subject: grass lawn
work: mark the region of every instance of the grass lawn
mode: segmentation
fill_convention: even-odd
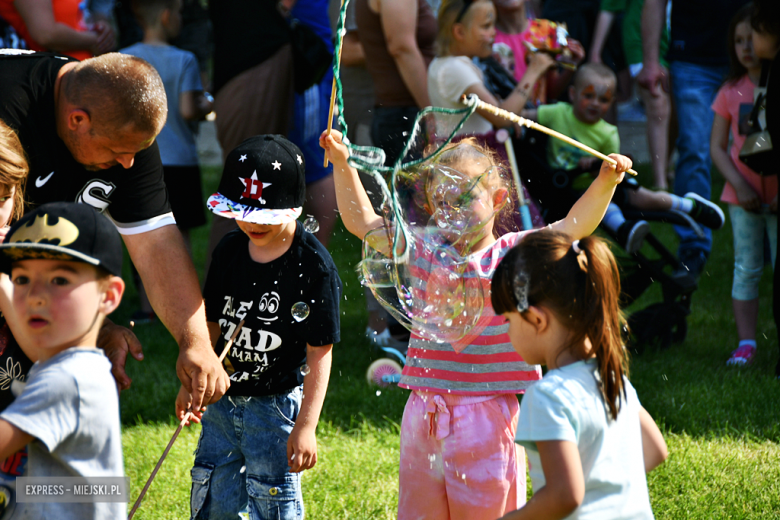
[[[664,351],[650,349],[631,361],[631,379],[644,405],[660,425],[670,449],[669,460],[649,476],[650,497],[657,519],[780,518],[780,384],[773,375],[778,356],[778,338],[771,315],[771,267],[766,268],[761,287],[757,361],[746,369],[727,369],[725,362],[737,342],[730,297],[733,263],[731,228],[728,224],[715,234],[715,248],[694,296],[686,341]],[[366,320],[364,299],[354,268],[360,258],[360,243],[339,225],[330,247],[343,281],[345,299],[342,303],[342,342],[336,345],[330,385],[318,431],[319,463],[304,475],[303,483],[307,517],[315,519],[395,519],[400,420],[408,392],[397,388],[378,389],[367,386],[364,371],[375,357],[363,336]],[[176,427],[172,407],[179,384],[175,372],[177,346],[160,323],[135,327],[145,349],[145,361],[128,363],[133,386],[121,396],[125,463],[134,501]],[[135,517],[139,519],[169,519],[189,517],[190,470],[200,428],[196,425],[182,432]],[[114,319],[126,323],[138,303],[132,286]],[[194,253],[200,268],[204,260],[207,229],[194,232]],[[205,193],[213,193],[218,181],[219,170],[204,168]],[[660,300],[660,289],[653,286],[636,306]],[[660,226],[655,230],[666,244],[674,244],[672,228]],[[719,194],[721,185],[716,179],[713,194]]]

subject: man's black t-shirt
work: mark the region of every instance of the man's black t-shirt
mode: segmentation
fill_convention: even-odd
[[[669,61],[679,61],[711,66],[721,66],[729,64],[727,41],[728,30],[731,19],[737,11],[750,0],[672,0],[671,27],[671,39],[667,57]]]
[[[163,178],[163,170],[156,142],[136,155],[133,167],[126,169],[119,165],[104,170],[90,171],[77,163],[56,131],[54,88],[59,69],[72,59],[48,53],[41,53],[5,55],[0,52],[0,118],[17,132],[28,157],[30,170],[24,198],[33,206],[55,201],[75,201],[91,205],[111,218],[122,234],[136,234],[174,223]]]
[[[249,237],[238,229],[225,236],[214,251],[204,290],[207,321],[220,324],[221,336],[214,349],[219,354],[241,320],[246,320],[223,363],[232,381],[227,395],[244,396],[270,395],[286,392],[300,384],[300,368],[305,364],[307,343],[313,347],[333,344],[340,340],[339,302],[342,288],[336,267],[329,253],[315,237],[297,225],[292,245],[285,254],[269,263],[259,263],[252,260],[249,253]],[[309,316],[299,322],[293,318],[292,307],[301,301],[309,307]]]
[[[218,92],[226,83],[241,73],[267,60],[284,45],[290,42],[290,37],[288,24],[277,9],[277,2],[265,0],[221,0],[209,2],[209,13],[213,28],[214,44],[214,93]],[[274,78],[268,78],[269,83]]]

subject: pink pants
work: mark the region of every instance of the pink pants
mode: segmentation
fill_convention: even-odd
[[[525,452],[513,443],[520,406],[515,395],[461,396],[416,391],[411,393],[405,408],[401,427],[398,520],[442,520],[446,519],[493,520],[524,505],[526,500]]]

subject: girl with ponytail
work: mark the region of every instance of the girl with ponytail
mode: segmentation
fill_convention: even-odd
[[[515,440],[527,450],[534,491],[534,497],[522,508],[506,515],[503,519],[546,518],[616,518],[653,519],[645,474],[667,458],[666,444],[652,418],[641,405],[628,378],[628,359],[621,332],[627,330],[619,307],[620,281],[616,261],[605,242],[593,235],[572,241],[569,235],[549,228],[529,235],[507,254],[497,268],[492,280],[492,304],[496,314],[503,314],[509,322],[509,336],[516,351],[529,363],[547,365],[548,371],[543,379],[529,388],[522,401]]]

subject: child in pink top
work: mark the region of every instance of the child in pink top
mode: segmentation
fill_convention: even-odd
[[[522,81],[528,67],[528,50],[523,42],[524,34],[528,29],[528,21],[535,18],[527,6],[527,0],[492,0],[496,10],[496,26],[495,43],[504,43],[512,50],[514,60],[508,64],[515,78],[518,82]],[[548,71],[542,82],[537,82],[534,86],[532,99],[535,105],[556,100],[573,78],[574,70],[565,69],[561,71],[553,69]],[[568,46],[572,53],[572,64],[577,65],[585,58],[585,51],[581,44],[576,40],[568,38]],[[541,92],[539,87],[542,83],[546,84],[545,92]]]
[[[748,117],[753,107],[754,87],[758,82],[762,66],[753,51],[749,9],[743,8],[734,16],[729,33],[731,68],[728,79],[718,93],[711,109],[715,112],[711,138],[711,155],[714,163],[727,181],[720,200],[728,203],[734,237],[735,264],[732,299],[739,340],[738,348],[733,351],[726,364],[740,366],[752,363],[756,350],[756,331],[758,311],[758,288],[764,265],[764,237],[766,232],[769,238],[773,266],[776,255],[777,238],[777,176],[760,176],[739,160],[739,153],[745,140]],[[728,151],[729,132],[734,143]]]
[[[525,504],[524,453],[515,449],[514,438],[519,410],[516,395],[542,376],[538,367],[526,364],[513,349],[504,317],[496,316],[487,298],[478,323],[463,339],[449,343],[425,339],[420,330],[413,330],[400,386],[412,390],[404,412],[401,428],[399,519],[494,519]],[[487,297],[495,268],[511,247],[523,239],[527,232],[501,234],[495,229],[496,217],[509,201],[508,184],[495,172],[500,169],[495,155],[470,138],[448,146],[436,156],[431,165],[420,172],[421,204],[425,213],[431,216],[454,206],[440,192],[448,172],[470,179],[468,192],[457,193],[457,200],[468,194],[468,212],[485,224],[462,239],[472,246],[458,253],[467,258],[468,266],[460,276],[481,282]],[[324,133],[319,140],[333,166],[339,210],[347,230],[363,240],[369,232],[385,226],[383,218],[375,213],[355,169],[348,164],[349,152],[342,142],[340,133],[334,130],[329,136]],[[605,162],[598,177],[570,211],[566,218],[550,225],[575,239],[591,235],[603,216],[616,187],[632,162],[625,157],[613,153],[618,169]],[[413,272],[412,297],[435,304],[437,276],[442,267],[435,255],[428,255],[422,247],[406,264],[395,266]]]

